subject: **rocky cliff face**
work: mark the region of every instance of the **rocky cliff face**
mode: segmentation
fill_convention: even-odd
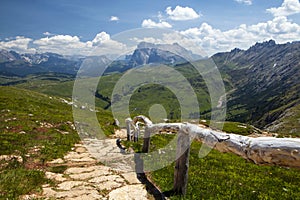
[[[230,52],[215,54],[213,58],[221,71],[231,77],[231,81],[235,89],[229,96],[228,107],[229,109],[228,116],[230,120],[235,120],[251,122],[260,127],[262,127],[274,121],[288,108],[300,103],[300,42],[296,42],[284,44],[277,44],[272,39],[271,41],[256,44],[247,50],[234,49]]]
[[[155,44],[143,42],[141,42],[137,47],[130,59],[129,64],[131,67],[135,67],[141,65],[154,63],[159,64],[164,64],[173,65],[181,63],[187,63],[185,62],[201,59],[201,56],[193,54],[191,51],[189,51],[178,44],[177,43],[171,44]]]

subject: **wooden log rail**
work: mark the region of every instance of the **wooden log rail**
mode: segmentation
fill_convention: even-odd
[[[200,127],[194,124],[184,123],[167,123],[153,124],[147,117],[139,115],[132,120],[130,118],[126,119],[128,139],[132,138],[133,134],[136,142],[140,132],[139,127],[140,122],[144,123],[145,127],[144,140],[142,151],[144,153],[148,153],[150,146],[150,139],[151,133],[155,133],[163,131],[178,131],[178,137],[176,153],[176,161],[174,173],[174,185],[173,189],[174,193],[185,195],[186,191],[188,176],[189,157],[190,145],[192,141],[192,138],[196,138],[200,140],[205,144],[221,152],[229,152],[240,156],[257,164],[268,164],[289,167],[300,168],[300,138],[285,138],[263,137],[259,137],[255,138],[251,137],[233,134],[228,134],[223,132]],[[133,126],[133,131],[129,128]]]

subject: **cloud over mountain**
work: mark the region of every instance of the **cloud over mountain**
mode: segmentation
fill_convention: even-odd
[[[35,51],[35,49],[34,48],[30,48],[29,45],[30,42],[34,40],[30,38],[26,38],[22,36],[17,36],[16,38],[8,41],[0,41],[0,49],[5,49],[12,50],[25,53],[34,53]]]

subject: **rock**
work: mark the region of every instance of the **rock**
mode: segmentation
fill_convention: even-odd
[[[111,190],[122,186],[122,184],[117,182],[111,181],[106,181],[108,182],[104,182],[97,185],[94,185],[100,190]]]
[[[124,183],[125,182],[124,179],[117,175],[107,175],[109,176],[104,176],[96,177],[88,181],[91,183],[99,183],[111,181],[112,182]]]
[[[57,198],[71,199],[78,198],[76,199],[81,199],[82,196],[89,196],[94,197],[90,199],[98,199],[102,197],[98,192],[98,191],[94,189],[95,190],[90,190],[84,189],[80,188],[82,189],[78,189],[70,191],[56,192],[58,193],[54,196]]]
[[[75,151],[78,153],[82,153],[87,152],[87,149],[83,147],[78,147],[78,149],[77,147]]]
[[[50,172],[46,172],[45,174],[46,178],[58,181],[58,182],[62,182],[67,180],[67,179],[63,177],[63,174],[59,174]]]
[[[108,139],[104,141],[95,141],[93,145],[97,146],[97,150],[101,151],[102,155],[106,155],[105,158],[116,163],[117,168],[113,169],[110,167],[102,165],[97,165],[97,160],[92,157],[90,153],[83,145],[79,144],[75,145],[74,149],[65,156],[64,159],[58,159],[51,161],[51,164],[58,164],[63,163],[69,167],[65,170],[63,174],[49,172],[45,172],[45,176],[50,179],[60,182],[58,185],[53,188],[48,184],[43,186],[43,193],[41,197],[47,199],[83,200],[94,200],[98,199],[102,200],[109,199],[147,199],[147,193],[136,177],[134,172],[130,173],[124,168],[128,167],[128,161],[124,160],[127,156],[119,152],[115,143],[115,139]],[[99,149],[99,144],[104,145],[105,149]],[[94,161],[86,163],[83,161]],[[123,157],[121,161],[118,160]],[[126,185],[128,184],[135,184],[133,185]]]
[[[97,166],[92,166],[90,167],[73,167],[69,168],[64,172],[67,174],[77,174],[82,173],[91,172],[97,169],[99,167]]]
[[[43,195],[49,197],[54,197],[55,196],[57,192],[55,191],[51,188],[47,187],[48,188],[43,188]]]
[[[130,173],[126,173],[122,174],[122,175],[129,184],[139,184],[140,182],[137,178],[137,176],[135,172],[128,172]]]
[[[22,200],[32,200],[37,199],[37,195],[36,194],[33,194],[29,195],[24,195],[19,198]]]
[[[54,164],[61,164],[65,162],[63,159],[59,158],[57,159],[56,159],[52,161],[51,161],[47,163]]]
[[[72,174],[69,176],[73,179],[80,180],[85,180],[100,176],[103,176],[112,174],[112,172],[111,172],[106,168],[102,168],[104,169],[98,169],[94,171],[86,173]]]
[[[58,185],[58,189],[61,190],[69,190],[77,186],[87,185],[87,183],[82,181],[68,181],[61,183]]]
[[[64,200],[96,200],[103,199],[104,197],[98,194],[83,194],[85,195],[81,195],[77,197],[67,198]]]
[[[76,152],[71,152],[65,156],[64,157],[65,160],[71,160],[69,161],[76,160],[84,159],[88,158],[91,159],[90,156],[90,154],[88,153],[80,153],[80,154]]]
[[[115,130],[115,134],[113,136],[116,138],[121,138],[122,139],[127,138],[127,134],[126,129],[122,129],[118,130]]]
[[[15,159],[16,160],[21,163],[23,162],[23,158],[21,156],[15,155],[0,155],[0,161],[4,160],[5,161],[11,161]]]
[[[109,193],[109,200],[147,200],[147,192],[144,187],[143,185],[139,184],[137,185],[127,185],[125,186],[114,190]]]

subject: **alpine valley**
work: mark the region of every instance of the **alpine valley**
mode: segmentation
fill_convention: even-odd
[[[277,44],[272,40],[261,43],[257,43],[246,50],[234,49],[229,52],[217,53],[211,57],[217,66],[222,76],[226,90],[227,116],[226,120],[250,124],[267,131],[277,132],[284,135],[300,136],[300,50],[300,42],[295,42],[283,44]],[[185,76],[192,86],[196,93],[200,104],[200,114],[191,113],[191,118],[198,116],[209,119],[211,108],[208,90],[202,78],[184,58],[190,58],[200,63],[205,59],[183,48],[177,43],[166,45],[146,43],[144,42],[139,44],[137,48],[132,55],[113,61],[104,56],[94,57],[72,56],[65,56],[52,53],[32,54],[19,54],[13,51],[0,50],[0,83],[4,86],[10,85],[39,92],[71,99],[73,82],[77,72],[83,63],[96,60],[103,66],[108,65],[95,93],[97,106],[110,110],[112,99],[111,95],[115,84],[126,71],[147,64],[168,64]],[[180,110],[178,110],[178,103],[171,91],[161,86],[153,84],[143,86],[132,95],[130,107],[132,114],[147,114],[150,106],[156,103],[162,104],[166,109],[168,118],[176,120],[180,117]],[[86,76],[91,78],[99,75],[92,63]],[[142,96],[144,100],[142,104],[139,100]]]

